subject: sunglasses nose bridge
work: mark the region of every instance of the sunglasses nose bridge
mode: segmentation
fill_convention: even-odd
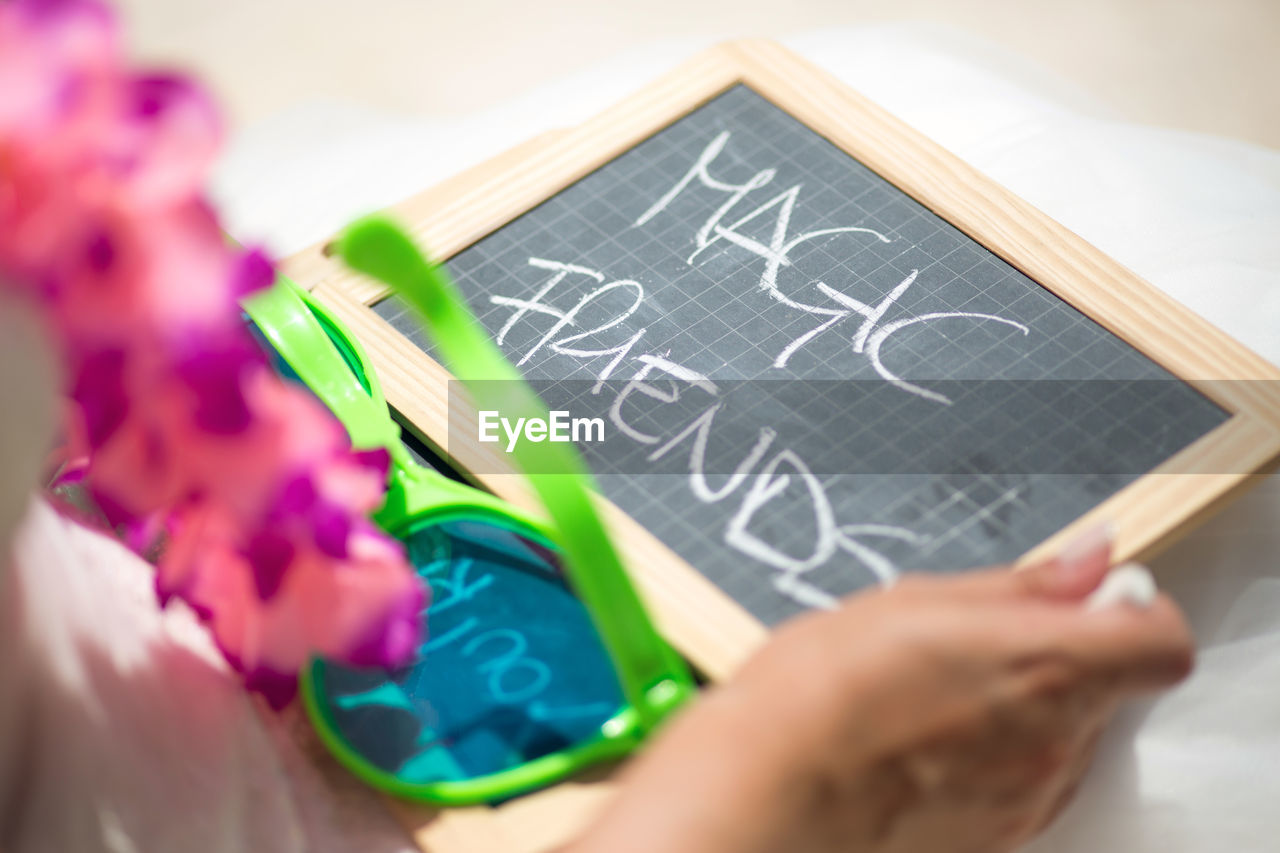
[[[452,505],[465,506],[476,503],[484,494],[475,489],[455,483],[439,473],[417,464],[397,439],[389,445],[392,461],[387,480],[384,501],[373,517],[379,525],[389,530],[400,528],[425,512],[437,512]]]

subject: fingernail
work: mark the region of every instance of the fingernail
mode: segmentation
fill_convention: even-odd
[[[1098,587],[1085,601],[1086,611],[1096,611],[1124,604],[1140,609],[1148,609],[1155,600],[1157,593],[1155,580],[1148,569],[1136,563],[1126,563],[1115,568],[1106,576]]]
[[[1098,559],[1107,560],[1115,535],[1115,525],[1109,520],[1104,520],[1090,526],[1067,543],[1059,554],[1055,562],[1055,572],[1062,578],[1069,578],[1089,569]]]

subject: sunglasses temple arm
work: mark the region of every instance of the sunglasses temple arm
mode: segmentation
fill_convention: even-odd
[[[592,617],[618,672],[625,696],[639,713],[646,728],[656,724],[696,689],[686,664],[657,632],[618,556],[594,504],[586,466],[571,443],[519,443],[513,453],[558,529],[570,580]],[[371,217],[351,225],[331,248],[352,268],[392,286],[415,309],[448,369],[464,380],[478,410],[497,410],[518,417],[549,417],[545,406],[488,336],[442,268],[429,262],[400,228],[384,218]]]
[[[374,375],[365,376],[373,391],[366,391],[315,316],[293,282],[279,275],[271,287],[244,300],[242,308],[277,352],[307,386],[331,411],[345,428],[355,449],[386,448],[400,468],[410,461],[400,441],[398,428],[390,417]]]

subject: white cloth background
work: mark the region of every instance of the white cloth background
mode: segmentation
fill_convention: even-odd
[[[0,647],[0,696],[22,698],[0,705],[0,801],[17,802],[15,850],[399,850],[405,844],[375,800],[328,764],[307,759],[286,732],[296,721],[263,718],[241,694],[183,609],[155,614],[141,565],[38,506],[20,539],[17,568],[0,587],[6,634]],[[952,32],[898,26],[814,34],[785,41],[1274,362],[1280,363],[1280,153],[1216,138],[1129,125],[1028,63]],[[1126,711],[1111,731],[1078,801],[1032,849],[1037,853],[1104,850],[1134,853],[1271,850],[1280,841],[1280,566],[1280,482],[1273,478],[1173,548],[1155,564],[1159,582],[1185,606],[1200,640],[1200,667],[1188,684],[1158,701]],[[215,194],[235,235],[287,254],[329,234],[354,215],[393,202],[542,130],[577,123],[675,64],[704,43],[680,42],[653,46],[484,114],[449,122],[393,117],[338,103],[307,103],[236,135],[217,175]]]

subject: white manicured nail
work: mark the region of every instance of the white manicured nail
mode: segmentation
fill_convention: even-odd
[[[1155,600],[1157,593],[1156,583],[1149,570],[1137,563],[1126,563],[1112,569],[1084,602],[1085,609],[1090,612],[1124,604],[1144,609],[1150,606]]]

